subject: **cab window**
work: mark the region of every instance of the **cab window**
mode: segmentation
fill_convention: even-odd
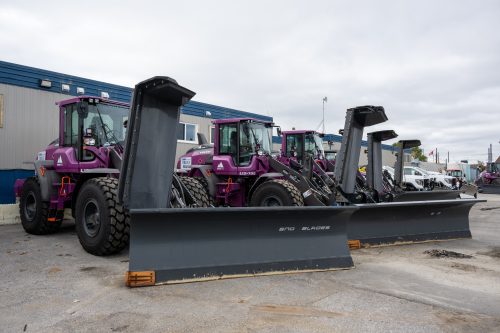
[[[300,161],[302,160],[303,156],[302,157],[303,145],[302,134],[289,134],[291,135],[287,135],[286,142],[286,156],[289,157],[295,157]]]

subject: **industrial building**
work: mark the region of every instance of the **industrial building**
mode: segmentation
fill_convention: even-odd
[[[132,88],[31,67],[0,61],[0,204],[14,202],[13,185],[16,178],[25,178],[33,175],[33,161],[39,151],[44,150],[46,146],[58,136],[59,112],[56,102],[78,95],[93,95],[128,103],[131,98]],[[267,121],[273,121],[272,117],[262,115],[190,100],[182,109],[178,134],[177,157],[197,144],[197,132],[203,133],[212,142],[213,128],[211,121],[215,119],[226,118],[249,117]],[[338,150],[342,136],[329,134],[324,137],[325,149]],[[395,152],[392,146],[383,145],[383,158],[384,164],[392,165],[395,160]],[[363,142],[360,164],[366,164],[366,142]],[[273,137],[273,143],[276,150],[280,148],[278,137]]]

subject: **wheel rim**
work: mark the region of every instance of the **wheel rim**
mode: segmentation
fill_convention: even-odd
[[[262,206],[272,207],[273,206],[283,206],[283,204],[279,198],[274,196],[269,196],[265,198],[264,199],[262,202]]]
[[[35,196],[33,192],[29,192],[27,196],[26,195],[26,200],[24,210],[25,216],[29,221],[33,221],[36,215],[37,207],[37,201]]]
[[[95,237],[99,231],[101,225],[100,220],[100,212],[99,207],[95,199],[89,199],[85,205],[83,213],[83,223],[84,229],[86,234],[91,237]]]

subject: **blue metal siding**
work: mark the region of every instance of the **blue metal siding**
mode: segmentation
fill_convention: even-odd
[[[66,94],[69,96],[75,96],[77,87],[81,87],[85,89],[85,94],[99,96],[102,91],[107,92],[112,100],[130,103],[133,89],[128,87],[88,79],[79,77],[26,66],[0,61],[0,83],[8,84],[18,86],[56,93]],[[206,111],[210,112],[213,119],[250,117],[266,121],[273,121],[272,117],[257,114],[195,101],[189,101],[181,110],[182,113],[200,117],[206,117]],[[40,87],[40,79],[50,80],[53,85],[49,88]],[[70,92],[62,92],[62,84],[66,84],[70,85]]]
[[[68,94],[68,96],[77,95],[76,89],[79,87],[85,88],[85,95],[94,95],[99,96],[102,91],[106,92],[110,95],[110,99],[129,103],[132,89],[127,87],[107,83],[83,78],[31,67],[0,61],[0,82],[2,83],[57,93]],[[40,87],[40,80],[50,80],[53,85],[49,88]],[[66,84],[70,85],[70,92],[62,92],[62,84]]]
[[[0,170],[0,204],[8,204],[15,203],[14,184],[16,179],[23,179],[34,176],[34,170],[24,170],[18,169],[16,170]]]

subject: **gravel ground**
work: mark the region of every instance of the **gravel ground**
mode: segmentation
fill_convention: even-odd
[[[34,236],[26,234],[20,225],[0,225],[0,332],[135,332],[140,331],[163,332],[340,332],[348,331],[421,332],[500,332],[500,195],[479,195],[490,201],[475,206],[470,214],[473,239],[449,241],[356,250],[352,254],[357,268],[351,270],[224,280],[208,282],[129,289],[124,286],[124,273],[128,268],[127,254],[103,258],[91,256],[84,252],[78,243],[73,224],[68,220],[59,234],[47,236]],[[446,251],[473,256],[469,258],[450,254]]]

